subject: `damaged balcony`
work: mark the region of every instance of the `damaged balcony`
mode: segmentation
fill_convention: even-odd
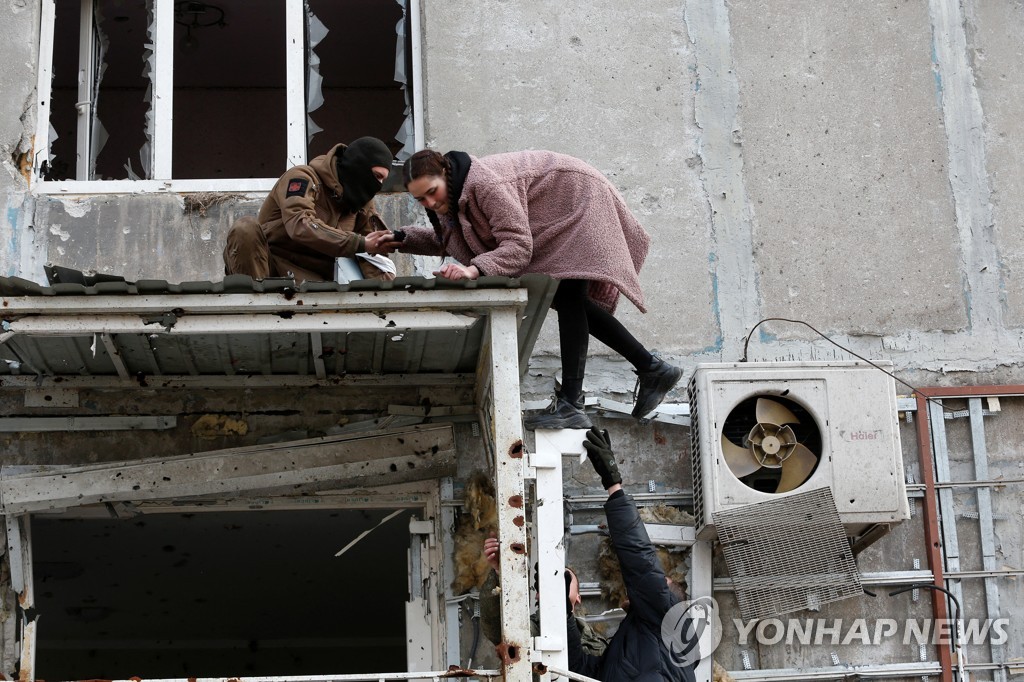
[[[488,278],[462,284],[419,278],[342,285],[228,277],[222,282],[134,282],[50,267],[50,286],[0,277],[3,312],[0,334],[0,430],[9,435],[0,483],[0,509],[6,518],[6,560],[10,568],[2,673],[16,679],[340,675],[442,671],[459,663],[459,602],[451,600],[451,530],[459,478],[474,467],[494,472],[498,499],[524,499],[519,384],[556,284],[546,277]],[[507,565],[522,561],[513,548],[526,545],[520,510],[506,504],[498,513]],[[502,572],[507,600],[527,590],[525,570]],[[526,598],[505,605],[510,622],[528,623]],[[530,662],[508,660],[505,673],[526,680]],[[509,624],[509,641],[529,642],[529,631]]]

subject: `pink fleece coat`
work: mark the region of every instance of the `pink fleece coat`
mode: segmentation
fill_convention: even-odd
[[[547,151],[524,151],[472,158],[459,203],[459,225],[455,228],[440,215],[447,245],[441,247],[433,228],[405,227],[407,236],[402,248],[403,252],[451,256],[464,265],[475,265],[486,275],[516,277],[530,273],[542,273],[557,279],[581,279],[590,281],[589,296],[607,310],[614,311],[620,292],[646,313],[638,274],[649,250],[649,236],[628,209],[619,192],[598,170],[574,157]]]

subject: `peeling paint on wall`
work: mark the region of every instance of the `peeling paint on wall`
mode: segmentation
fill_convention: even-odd
[[[945,126],[949,161],[948,171],[954,201],[964,275],[970,330],[999,329],[1003,324],[1001,268],[995,245],[990,186],[987,168],[985,138],[985,120],[970,61],[961,3],[956,0],[930,0],[929,7],[933,28],[935,70]]]
[[[43,266],[46,261],[46,243],[40,244],[36,232],[34,228],[35,206],[32,196],[22,192],[8,192],[7,205],[4,213],[5,221],[3,227],[3,243],[5,248],[0,255],[0,270],[11,276],[17,276],[39,282],[46,282]]]
[[[711,229],[714,252],[710,260],[714,293],[713,304],[721,339],[707,350],[738,354],[747,327],[759,319],[757,278],[754,264],[751,221],[743,178],[742,143],[739,120],[739,83],[732,67],[730,22],[725,0],[696,0],[687,3],[685,14],[686,23],[697,58],[697,80],[694,110],[696,121],[702,132],[700,151],[702,162],[701,176],[711,211]]]

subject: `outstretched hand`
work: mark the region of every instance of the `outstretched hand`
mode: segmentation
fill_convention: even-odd
[[[586,434],[586,439],[583,443],[589,459],[595,470],[600,477],[603,487],[607,490],[613,486],[622,482],[622,478],[618,470],[608,435],[606,430],[599,431],[596,427],[592,427]]]
[[[489,565],[496,572],[500,572],[499,561],[499,551],[500,547],[498,539],[494,537],[488,537],[484,542],[484,554]]]

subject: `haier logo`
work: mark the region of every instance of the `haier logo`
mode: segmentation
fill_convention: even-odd
[[[855,431],[841,431],[840,435],[844,440],[852,442],[861,441],[875,441],[881,439],[882,430],[875,430],[871,431],[863,430],[859,430]]]

